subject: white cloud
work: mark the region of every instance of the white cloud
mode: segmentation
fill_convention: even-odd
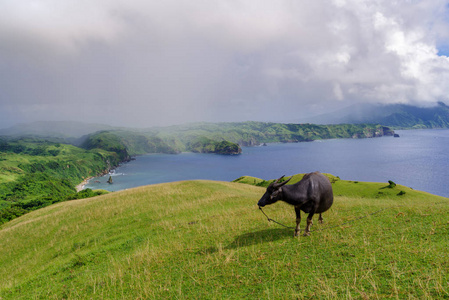
[[[123,23],[121,19],[114,16],[114,12],[111,8],[107,6],[108,1],[81,1],[69,0],[63,1],[41,0],[25,0],[21,1],[3,0],[1,4],[2,10],[0,21],[0,39],[3,45],[8,44],[10,48],[17,44],[22,45],[22,51],[28,53],[26,47],[31,45],[50,50],[50,47],[57,51],[72,51],[92,39],[98,39],[106,41],[114,39],[122,31]]]
[[[166,123],[199,120],[255,119],[260,120],[285,118],[291,120],[340,105],[347,106],[359,101],[389,103],[397,102],[428,105],[437,101],[449,101],[449,59],[438,55],[438,46],[448,44],[448,2],[439,0],[391,2],[386,0],[367,1],[349,0],[320,1],[268,0],[197,1],[179,0],[154,1],[134,0],[61,1],[51,0],[3,0],[0,5],[0,104],[23,110],[24,106],[41,105],[43,117],[52,106],[62,111],[63,103],[83,103],[71,109],[74,114],[87,115],[80,107],[115,107],[107,111],[110,116],[125,111],[119,119],[140,124]],[[138,108],[140,112],[133,112],[132,107]],[[145,120],[145,113],[152,117]]]
[[[343,100],[343,94],[340,84],[336,83],[337,84],[334,84],[333,92],[336,99],[339,100]]]

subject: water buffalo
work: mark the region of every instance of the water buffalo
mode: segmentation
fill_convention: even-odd
[[[321,214],[329,209],[333,203],[333,195],[332,186],[328,178],[319,172],[314,172],[305,175],[302,180],[295,184],[289,185],[285,185],[290,181],[293,176],[286,181],[280,182],[284,176],[278,179],[273,183],[268,186],[266,191],[258,203],[259,207],[263,207],[266,205],[272,204],[280,200],[287,202],[295,207],[296,217],[296,226],[294,235],[298,237],[300,230],[300,222],[301,218],[300,213],[301,210],[309,214],[307,218],[307,225],[303,235],[306,236],[310,235],[310,228],[312,224],[312,218],[315,213],[319,213],[319,217],[318,221],[322,223],[323,219]]]

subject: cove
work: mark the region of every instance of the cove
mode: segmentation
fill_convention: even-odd
[[[231,181],[245,175],[266,179],[273,179],[285,175],[318,171],[332,174],[346,180],[384,182],[391,180],[399,184],[449,198],[449,173],[447,169],[449,162],[449,129],[435,130],[406,130],[396,131],[400,136],[399,138],[387,137],[364,139],[344,139],[322,140],[312,142],[267,144],[267,146],[251,147],[242,147],[243,154],[232,156],[209,154],[183,153],[175,155],[169,154],[150,154],[136,157],[136,159],[117,168],[112,175],[113,184],[106,183],[110,175],[91,179],[85,188],[116,191],[144,185],[184,180],[204,179],[211,180]]]

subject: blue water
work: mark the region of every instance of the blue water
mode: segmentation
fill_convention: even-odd
[[[211,154],[182,153],[177,155],[163,154],[154,154],[139,156],[135,160],[118,167],[113,175],[113,184],[106,183],[109,175],[92,179],[86,187],[95,189],[99,188],[115,191],[144,185],[182,180],[203,179],[230,181],[244,175],[267,179],[277,178],[283,175],[319,171],[332,174],[346,180],[386,182],[390,180],[409,187],[449,198],[449,172],[447,168],[449,164],[449,130],[444,130],[417,130],[397,131],[401,138],[386,137],[367,139],[340,139],[288,144],[269,144],[265,147],[243,147],[243,154],[235,156],[227,156]]]

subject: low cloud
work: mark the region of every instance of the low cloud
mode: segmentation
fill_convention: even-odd
[[[13,123],[46,119],[53,120],[69,119],[129,126],[151,126],[197,121],[230,121],[253,120],[299,122],[303,118],[360,102],[375,103],[405,103],[428,106],[440,101],[449,102],[449,58],[444,55],[448,36],[448,3],[444,1],[319,1],[175,1],[103,0],[86,2],[74,1],[18,1],[6,0],[1,3],[0,39],[0,126],[7,126]]]

